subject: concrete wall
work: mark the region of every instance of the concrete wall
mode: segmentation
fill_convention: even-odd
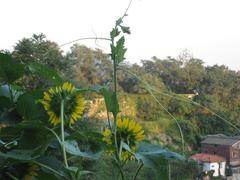
[[[214,170],[214,172],[213,176],[216,177],[222,175],[220,176],[225,176],[225,174],[226,162],[220,162],[222,163],[215,162],[207,163],[209,162],[204,162],[203,165],[203,171],[209,171]],[[220,175],[219,173],[220,171]]]

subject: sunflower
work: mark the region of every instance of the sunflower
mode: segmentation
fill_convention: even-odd
[[[129,146],[132,152],[135,152],[136,148],[136,144],[144,139],[144,131],[139,123],[135,122],[137,121],[130,120],[127,118],[123,118],[125,119],[117,119],[117,143],[119,148],[120,146],[121,140]],[[114,139],[114,135],[111,129],[107,128],[105,128],[105,129],[103,132],[103,141],[110,147],[110,151],[108,152],[114,152],[114,144],[115,146]],[[122,150],[121,159],[123,160],[127,160],[131,158],[133,158],[132,154],[124,149]]]
[[[26,172],[24,176],[23,175],[23,180],[32,180],[34,176],[35,177],[38,176],[38,172],[40,169],[38,165],[37,167],[37,165],[33,163],[29,163],[28,165],[28,169],[27,167]]]
[[[68,82],[66,82],[61,86],[53,87],[44,92],[44,96],[42,102],[44,108],[47,112],[49,116],[49,120],[54,126],[60,123],[60,116],[61,110],[60,112],[61,101],[64,100],[64,116],[69,122],[71,124],[75,123],[78,119],[82,116],[84,108],[84,100],[82,96],[78,93],[77,93],[75,88],[74,85]]]

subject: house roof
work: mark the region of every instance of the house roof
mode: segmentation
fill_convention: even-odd
[[[189,158],[195,160],[195,161],[208,162],[223,162],[227,160],[223,157],[218,155],[207,154],[203,153],[199,153],[194,155],[193,155]]]
[[[234,144],[240,141],[240,137],[238,136],[230,137],[222,135],[211,135],[207,136],[202,142],[201,140],[201,144],[207,144],[222,145],[232,146]]]

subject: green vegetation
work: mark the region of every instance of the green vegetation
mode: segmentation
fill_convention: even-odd
[[[58,44],[47,39],[45,35],[41,34],[20,40],[11,52],[1,51],[0,56],[0,179],[22,179],[26,180],[31,179],[67,179],[71,180],[86,179],[140,179],[175,179],[190,180],[200,173],[199,167],[194,163],[185,159],[191,154],[199,150],[199,143],[204,135],[222,133],[229,135],[239,135],[240,95],[240,72],[233,71],[224,66],[205,66],[202,60],[195,58],[184,52],[177,58],[168,57],[164,60],[154,57],[149,60],[143,60],[141,65],[124,63],[124,56],[127,50],[125,46],[125,36],[131,33],[129,27],[123,25],[124,16],[118,19],[110,34],[109,40],[112,54],[107,54],[98,49],[91,49],[83,45],[75,44],[70,48],[70,52],[64,55]]]
[[[6,52],[0,53],[0,101],[0,179],[21,179],[25,180],[34,179],[64,179],[69,180],[92,179],[145,179],[149,177],[153,179],[165,178],[172,175],[164,169],[171,160],[185,162],[185,157],[157,144],[153,144],[145,138],[145,133],[142,126],[134,118],[144,121],[148,120],[148,111],[153,114],[148,121],[157,120],[159,115],[153,113],[158,111],[153,104],[142,97],[136,96],[136,103],[131,103],[126,95],[122,91],[119,95],[118,82],[119,68],[124,60],[124,55],[127,50],[124,46],[125,40],[124,35],[130,33],[129,27],[123,26],[124,16],[117,20],[115,26],[110,34],[111,56],[104,55],[100,50],[94,51],[83,46],[74,45],[71,52],[64,57],[56,43],[46,40],[44,35],[34,35],[29,39],[24,39],[18,43],[13,52]],[[106,111],[107,121],[95,122],[95,117],[89,118],[86,111],[92,108],[85,108],[97,97],[104,98],[104,105],[101,109]],[[145,110],[145,114],[141,115],[136,113],[138,109]],[[152,112],[146,110],[147,106],[151,108]],[[73,79],[74,85],[67,79]],[[136,109],[129,114],[130,109]],[[70,68],[65,70],[64,66]],[[112,72],[113,76],[108,77]],[[85,56],[80,55],[84,52]]]

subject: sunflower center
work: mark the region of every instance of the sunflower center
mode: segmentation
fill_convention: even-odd
[[[76,95],[71,95],[67,96],[64,100],[64,114],[67,116],[71,115],[75,110],[76,104],[77,106],[76,99]],[[60,117],[60,112],[61,114],[60,109],[61,99],[57,96],[53,96],[52,98],[52,102],[51,100],[50,105],[54,113],[59,117]]]
[[[134,132],[129,131],[126,129],[118,129],[117,134],[117,140],[118,146],[120,146],[121,140],[125,143],[129,145],[130,147],[135,146],[135,137],[133,133]]]

